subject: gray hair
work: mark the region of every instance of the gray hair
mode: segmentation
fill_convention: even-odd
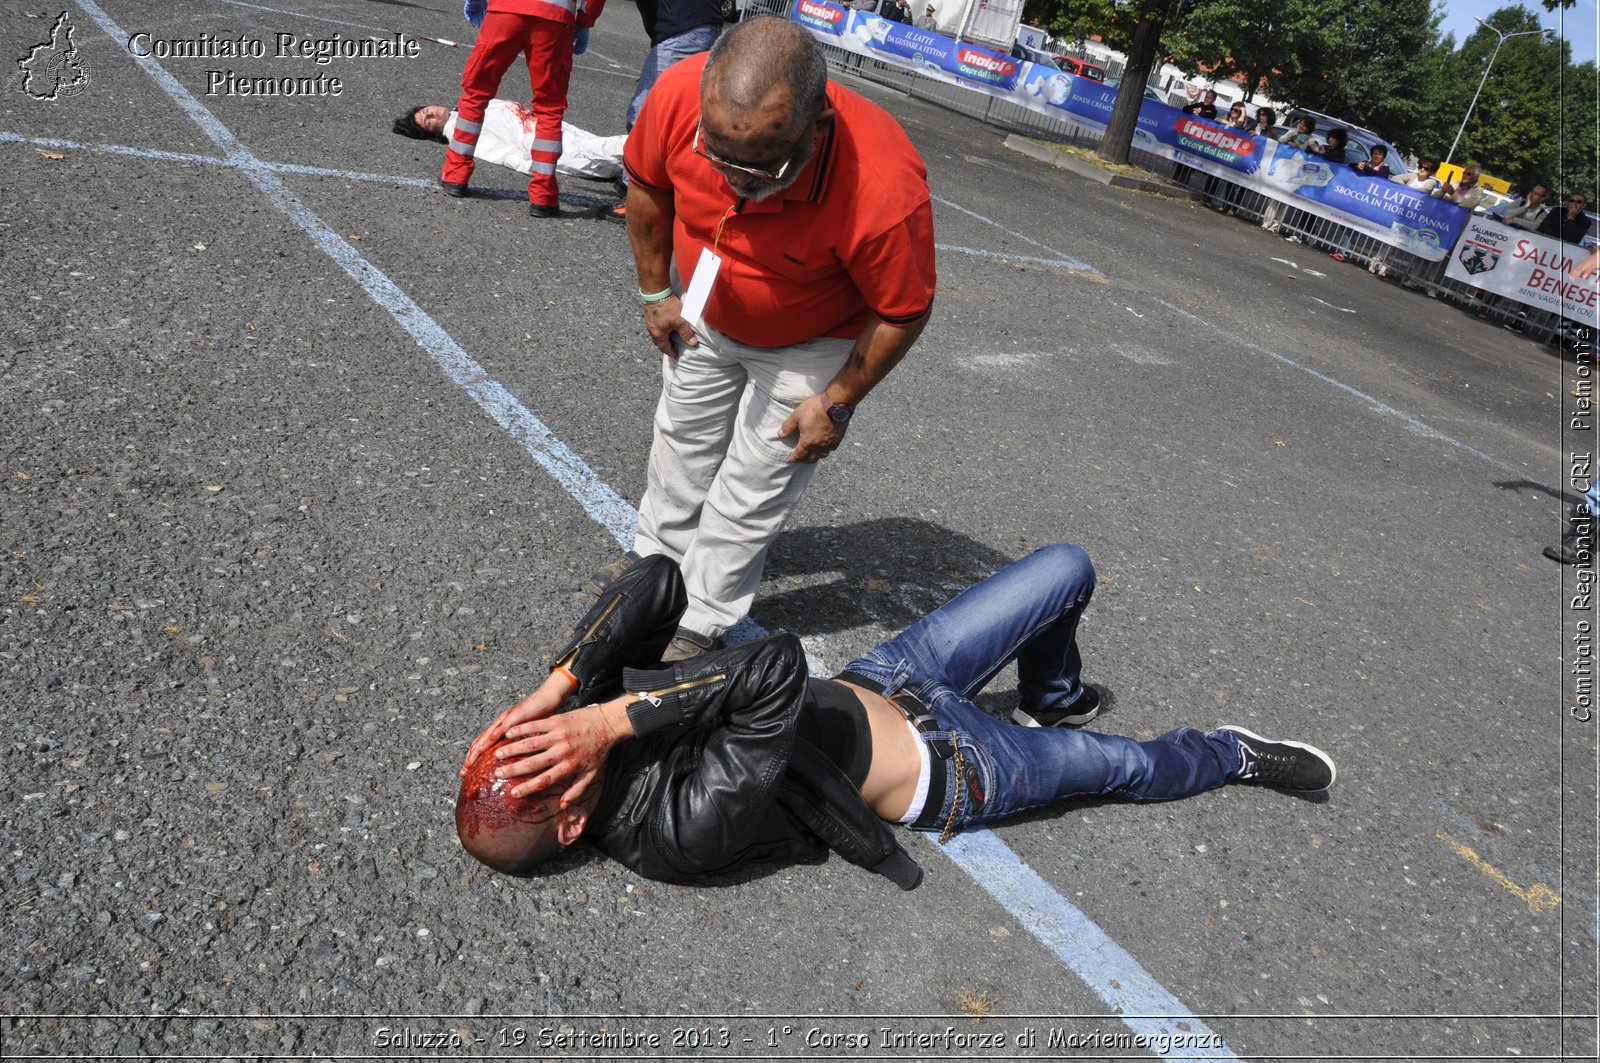
[[[812,34],[794,22],[769,15],[744,21],[720,36],[711,48],[704,71],[702,86],[703,97],[715,92],[719,102],[735,111],[754,111],[778,85],[787,85],[790,89],[796,128],[808,127],[824,109],[827,78],[826,60]]]

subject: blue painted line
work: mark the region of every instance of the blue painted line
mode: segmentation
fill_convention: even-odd
[[[409,296],[307,207],[283,183],[276,173],[242,146],[235,136],[153,58],[130,55],[246,177],[379,305],[383,307],[456,384],[466,391],[484,412],[516,439],[539,465],[549,472],[625,550],[632,542],[636,511],[613,489],[598,478],[587,465],[485,370]],[[125,41],[128,35],[92,0],[74,0],[114,41]]]
[[[420,306],[292,194],[273,170],[248,151],[235,136],[152,57],[131,56],[268,199],[384,309],[476,403],[521,444],[623,548],[631,544],[637,512],[454,341]],[[1090,920],[1033,871],[991,832],[979,829],[939,849],[981,885],[1107,1003],[1123,1012],[1120,1017],[1135,1033],[1149,1036],[1153,1052],[1165,1059],[1237,1059],[1210,1030]],[[127,40],[127,34],[92,0],[73,0],[114,41]],[[1198,1057],[1200,1040],[1210,1054]],[[1171,1040],[1180,1034],[1197,1042]]]
[[[1424,437],[1438,441],[1472,455],[1499,470],[1524,479],[1529,483],[1560,496],[1560,491],[1530,478],[1526,470],[1510,465],[1468,444],[1434,428],[1417,418],[1363,391],[1280,353],[1245,340],[1198,315],[1160,299],[1154,299],[1156,303],[1193,322],[1199,324],[1256,353],[1260,353],[1347,393],[1379,412],[1397,419]]]
[[[1135,1034],[1143,1035],[1151,1049],[1164,1059],[1238,1059],[1218,1035],[1197,1018],[1091,920],[1063,897],[989,830],[977,830],[956,835],[940,849],[972,877],[1045,946],[1050,949],[1103,1000]]]

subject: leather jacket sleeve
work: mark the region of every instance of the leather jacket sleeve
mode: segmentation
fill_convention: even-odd
[[[648,810],[651,837],[660,858],[681,875],[723,868],[748,847],[747,833],[763,821],[779,787],[795,741],[795,718],[801,706],[806,675],[805,655],[796,636],[780,635],[653,670],[626,670],[623,687],[640,700],[629,707],[629,717],[640,739],[708,723],[691,771],[676,771],[656,807]]]
[[[594,701],[617,689],[624,668],[640,667],[657,662],[676,630],[687,601],[679,568],[669,557],[654,555],[635,562],[608,586],[598,601],[573,630],[575,635],[551,666],[566,666],[579,682],[576,705]]]

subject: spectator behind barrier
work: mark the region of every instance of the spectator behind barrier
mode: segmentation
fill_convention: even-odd
[[[1322,143],[1313,142],[1305,146],[1306,150],[1312,153],[1320,155],[1330,162],[1344,162],[1348,136],[1347,130],[1340,128],[1334,128],[1328,132],[1326,141]]]
[[[1483,197],[1485,190],[1478,182],[1482,167],[1476,162],[1469,162],[1464,168],[1460,180],[1454,183],[1445,182],[1432,192],[1435,197],[1445,199],[1470,211],[1477,207]]]
[[[1567,198],[1565,212],[1551,211],[1538,226],[1536,231],[1543,235],[1558,239],[1565,243],[1581,244],[1582,239],[1588,233],[1591,223],[1586,213],[1587,196],[1580,192],[1571,192]]]
[[[1312,135],[1316,128],[1316,119],[1307,116],[1299,118],[1295,128],[1287,131],[1279,137],[1279,142],[1307,151],[1312,142]]]
[[[1551,211],[1547,203],[1548,189],[1544,183],[1535,183],[1525,197],[1519,196],[1505,208],[1501,216],[1501,220],[1503,224],[1529,231],[1536,231]]]
[[[1372,177],[1387,178],[1392,174],[1386,161],[1388,152],[1384,145],[1376,145],[1370,149],[1369,157],[1363,160],[1359,160],[1352,164],[1352,168],[1361,173]]]

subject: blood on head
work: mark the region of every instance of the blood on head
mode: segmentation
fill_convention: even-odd
[[[494,773],[501,763],[495,756],[495,747],[484,752],[469,765],[458,794],[455,811],[457,831],[464,848],[479,861],[501,871],[524,871],[558,847],[555,832],[556,821],[560,813],[559,792],[543,792],[527,797],[514,797],[510,791],[524,779],[498,779]]]

